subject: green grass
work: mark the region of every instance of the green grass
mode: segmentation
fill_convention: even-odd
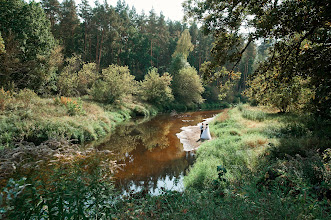
[[[101,167],[93,167],[92,173],[74,169],[63,168],[53,169],[48,181],[42,180],[35,182],[30,179],[24,180],[12,180],[3,191],[2,203],[0,207],[1,214],[9,219],[15,219],[18,215],[23,218],[65,218],[69,216],[74,219],[84,218],[107,219],[262,219],[330,219],[330,203],[331,163],[330,138],[327,133],[330,129],[329,122],[319,119],[315,119],[305,116],[265,112],[266,117],[261,121],[246,115],[248,106],[244,106],[225,111],[209,125],[214,139],[208,142],[204,142],[197,152],[196,162],[190,169],[188,175],[183,179],[187,189],[183,192],[165,191],[159,196],[152,196],[143,192],[120,197],[112,188],[111,183],[104,180]],[[260,115],[265,109],[257,107],[249,107],[250,115]],[[108,120],[112,117],[119,119],[126,116],[111,114],[103,120]],[[30,189],[19,195],[19,191],[29,184]],[[77,167],[85,166],[86,158],[82,158]],[[221,165],[225,168],[227,172],[221,173],[216,168]],[[317,123],[323,124],[322,129]]]
[[[15,142],[27,141],[32,142],[38,145],[43,142],[50,139],[63,139],[73,140],[80,143],[97,140],[107,135],[117,124],[127,120],[136,115],[142,115],[146,117],[157,114],[157,110],[151,106],[147,104],[135,102],[126,103],[119,106],[108,106],[97,103],[87,99],[77,101],[81,106],[82,110],[72,115],[73,110],[69,111],[66,106],[61,104],[59,100],[53,99],[44,99],[37,97],[32,98],[28,103],[25,99],[24,103],[19,99],[13,97],[7,105],[6,110],[2,111],[0,115],[0,149],[7,147],[14,147]]]
[[[301,116],[288,114],[266,113],[263,109],[250,107],[248,111],[244,106],[239,106],[226,113],[230,116],[225,120],[215,121],[210,125],[211,131],[215,139],[204,144],[198,149],[196,162],[191,168],[189,173],[184,179],[186,191],[206,190],[206,194],[221,193],[222,200],[220,213],[228,218],[239,218],[256,219],[265,218],[270,219],[297,218],[326,218],[330,215],[329,210],[330,205],[327,201],[330,197],[330,182],[331,178],[330,165],[330,155],[326,156],[325,150],[330,148],[331,144],[328,136],[321,137],[321,132],[308,116]],[[224,166],[228,172],[223,176],[226,181],[219,181],[216,168],[220,165]],[[324,120],[324,129],[329,130],[330,126]],[[233,213],[227,217],[225,213]]]

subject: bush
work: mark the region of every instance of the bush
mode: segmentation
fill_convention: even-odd
[[[202,81],[198,74],[197,73],[196,69],[192,67],[186,67],[188,68],[181,69],[177,75],[175,75],[173,80],[172,87],[175,98],[177,102],[183,103],[187,105],[194,104],[202,103],[203,101],[201,94],[204,92],[204,88],[202,85]]]
[[[106,103],[110,104],[116,101],[122,101],[122,99],[133,94],[136,90],[136,83],[134,79],[135,77],[130,74],[128,67],[123,67],[116,65],[111,65],[107,69],[102,70],[102,79],[101,79],[94,83],[90,93],[95,100]]]
[[[140,93],[142,99],[152,104],[160,105],[162,106],[167,103],[172,101],[174,98],[172,93],[172,89],[170,87],[172,79],[172,78],[168,73],[164,73],[161,77],[158,73],[156,68],[150,70],[148,74],[144,76],[146,77],[145,78],[143,82],[141,82]]]
[[[97,66],[95,63],[87,63],[85,64],[84,64],[81,70],[77,73],[78,76],[77,81],[78,79],[77,85],[77,89],[80,95],[86,95],[91,87],[98,77]]]
[[[9,91],[6,91],[2,88],[1,87],[0,94],[0,110],[5,110],[5,108],[11,97],[11,95]]]
[[[57,84],[57,86],[61,95],[70,96],[74,96],[78,95],[78,91],[77,89],[78,85],[78,81],[79,79],[77,75],[77,72],[80,68],[81,62],[82,64],[81,58],[77,56],[72,56],[74,57],[68,58],[66,59],[67,64],[63,69],[59,76]]]
[[[73,100],[70,98],[61,96],[61,98],[57,98],[59,97],[54,98],[54,104],[59,105],[64,105],[67,109],[68,114],[71,116],[82,114],[86,113],[85,112],[83,109],[83,104],[81,99],[79,97],[77,100]]]
[[[35,92],[29,89],[28,89],[24,88],[26,89],[20,90],[20,91],[16,96],[15,95],[16,99],[22,102],[23,102],[25,108],[29,107],[32,101],[37,99],[39,98]]]

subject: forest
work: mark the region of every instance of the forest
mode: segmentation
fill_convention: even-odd
[[[253,0],[185,0],[182,5],[185,15],[182,21],[173,21],[154,11],[139,12],[123,0],[118,0],[116,6],[97,1],[92,7],[88,0],[83,0],[77,5],[74,0],[41,0],[37,2],[22,0],[0,0],[0,217],[13,218],[19,214],[22,219],[50,218],[151,219],[191,219],[242,218],[247,215],[251,218],[277,219],[281,218],[326,219],[330,216],[331,174],[330,170],[331,98],[331,5],[328,1],[314,0]],[[110,153],[79,148],[90,142],[99,143],[120,124],[136,117],[150,117],[162,113],[196,111],[207,109],[227,109],[210,125],[214,140],[202,144],[198,150],[196,162],[184,180],[186,190],[182,192],[166,191],[160,196],[133,194],[123,200],[113,189],[113,183],[107,179],[118,167]],[[53,172],[46,178],[34,173],[32,167],[39,167],[40,162],[53,167]],[[109,162],[108,166],[97,166],[101,160]],[[54,155],[61,159],[51,162]],[[29,178],[18,178],[22,173]],[[205,211],[200,208],[209,204]],[[86,166],[86,170],[75,169]],[[73,178],[78,180],[70,185]]]

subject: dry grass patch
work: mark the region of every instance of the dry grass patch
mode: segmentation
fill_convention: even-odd
[[[228,113],[229,109],[225,109],[216,119],[216,121],[221,122],[223,122],[227,120],[228,118],[229,120],[229,116]]]

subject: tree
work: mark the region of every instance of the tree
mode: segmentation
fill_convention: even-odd
[[[136,81],[134,80],[134,76],[130,74],[128,67],[123,67],[116,65],[111,65],[107,68],[102,70],[101,78],[95,82],[91,90],[91,94],[95,100],[107,103],[113,103],[116,101],[122,101],[126,97],[131,95],[135,93],[136,87]]]
[[[201,94],[203,93],[204,89],[202,85],[202,81],[200,77],[199,77],[195,68],[191,67],[187,67],[181,69],[178,74],[173,77],[173,82],[172,87],[175,100],[181,103],[185,103],[187,105],[202,103],[203,101]]]
[[[238,85],[238,91],[241,92],[246,89],[246,83],[250,75],[253,74],[254,70],[254,65],[256,57],[256,47],[255,43],[251,43],[247,48],[243,54],[240,62],[237,69],[242,73],[240,81]]]
[[[156,68],[152,68],[141,83],[140,92],[141,90],[140,96],[141,94],[142,99],[147,101],[153,104],[159,105],[163,105],[168,103],[172,101],[174,98],[172,92],[171,85],[172,77],[168,74],[170,73],[164,73],[161,77],[158,72]]]
[[[186,60],[182,54],[177,54],[174,58],[173,56],[170,66],[170,73],[174,76],[178,74],[181,69],[188,67],[190,67],[189,63]]]
[[[185,10],[187,15],[204,21],[203,29],[207,33],[212,33],[216,40],[212,52],[214,66],[225,64],[227,62],[234,63],[233,68],[239,63],[244,52],[252,42],[259,39],[274,40],[274,45],[270,51],[271,55],[255,72],[251,78],[258,77],[262,74],[278,68],[279,75],[278,80],[287,82],[297,76],[303,77],[303,80],[310,78],[310,88],[316,91],[315,99],[311,100],[314,112],[325,117],[331,118],[331,105],[328,100],[331,94],[329,86],[331,83],[331,79],[329,63],[331,63],[330,36],[331,4],[327,1],[314,0],[308,1],[301,1],[291,0],[283,1],[265,0],[247,1],[243,0],[233,1],[232,0],[210,1],[187,0],[184,4]],[[243,26],[248,26],[251,31],[245,39],[245,43],[241,47],[241,42],[243,37],[239,30]]]
[[[0,55],[6,53],[4,40],[3,39],[1,35],[1,31],[0,34]]]
[[[276,68],[272,71],[268,71],[263,74],[260,74],[253,78],[249,83],[249,88],[244,92],[247,96],[261,104],[278,108],[280,112],[303,111],[309,102],[315,95],[312,89],[309,87],[310,79],[305,79],[300,76],[296,76],[291,78],[286,81],[280,79],[277,77],[281,77],[279,70]]]
[[[79,15],[83,20],[83,28],[82,28],[84,31],[84,53],[83,55],[84,61],[88,61],[90,59],[89,55],[91,52],[91,27],[92,13],[92,9],[90,5],[88,4],[88,0],[83,0],[79,7],[80,8]]]
[[[57,86],[61,95],[70,96],[75,96],[79,95],[79,93],[77,89],[78,85],[78,77],[77,73],[81,67],[82,61],[80,56],[72,56],[74,57],[67,58],[66,61],[66,65],[61,72],[58,79]]]
[[[93,84],[97,79],[98,78],[97,65],[94,63],[84,63],[81,69],[78,71],[77,76],[77,89],[80,95],[84,95],[88,94],[88,93],[91,88]]]
[[[62,45],[64,46],[64,53],[66,57],[70,57],[76,52],[77,48],[77,44],[75,41],[75,36],[80,23],[79,19],[78,18],[76,7],[74,0],[64,0],[61,5],[61,8],[60,13],[61,17],[59,27],[59,37],[62,41]]]
[[[193,45],[191,41],[191,37],[188,29],[187,29],[185,30],[184,30],[179,39],[177,43],[176,49],[173,55],[171,56],[176,57],[178,53],[179,54],[182,54],[185,60],[187,60],[187,58],[190,52],[193,51],[194,46]]]
[[[17,87],[22,88],[28,87],[28,88],[36,90],[41,86],[43,81],[48,77],[48,73],[42,70],[42,63],[49,55],[54,46],[54,40],[50,30],[50,23],[47,19],[43,10],[39,4],[34,2],[26,3],[22,0],[11,0],[13,1],[0,0],[0,31],[6,47],[6,53],[0,54],[0,73],[1,77],[0,86],[5,86],[13,82]]]
[[[56,26],[58,23],[60,19],[60,4],[58,0],[42,0],[41,3],[44,10],[47,16],[50,21],[51,25],[51,28],[53,35],[56,34]]]

